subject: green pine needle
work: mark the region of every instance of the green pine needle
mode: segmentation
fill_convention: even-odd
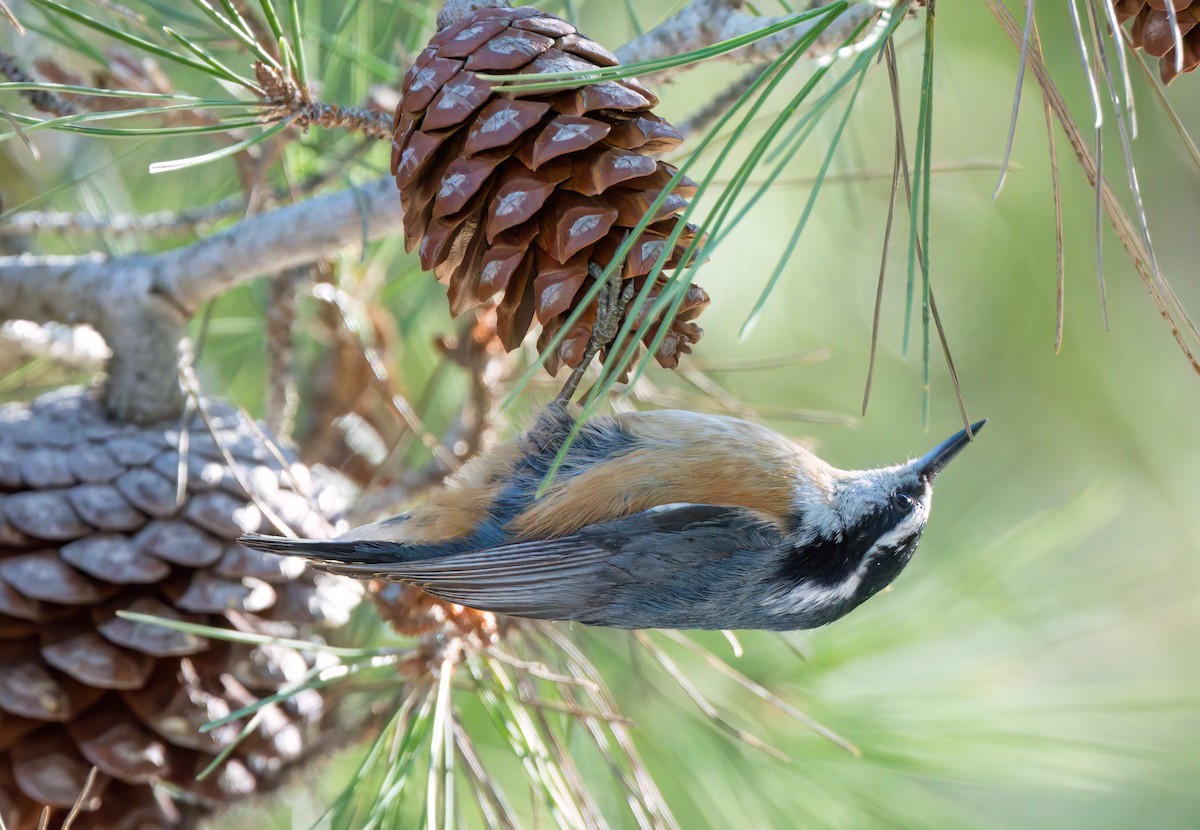
[[[302,34],[303,25],[298,0],[289,0],[289,14],[292,38],[291,42],[295,53],[296,77],[297,82],[303,92],[307,92],[310,87],[308,65]]]
[[[274,7],[272,0],[259,0],[260,7],[262,8],[264,19],[272,33],[279,42],[283,39],[284,33],[277,13]]]
[[[122,42],[134,48],[191,68],[207,75],[215,74],[211,66],[175,52],[145,39],[103,23],[83,13],[72,9],[52,0],[28,0],[45,10],[49,16],[52,13],[75,21],[85,26]],[[101,56],[101,64],[108,62]]]
[[[739,332],[740,337],[745,338],[757,322],[786,267],[791,258],[810,217],[841,138],[866,76],[865,65],[857,74],[850,99],[837,126],[800,217],[775,269]]]
[[[153,174],[176,171],[202,165],[232,156],[267,140],[290,126],[295,119],[294,115],[259,133],[258,135],[206,154],[179,159],[152,163],[149,168],[149,172]]]

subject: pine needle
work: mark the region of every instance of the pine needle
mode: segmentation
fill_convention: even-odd
[[[998,199],[1006,177],[1008,164],[1011,158],[1017,126],[1030,42],[1034,30],[1035,0],[1026,0],[1026,17],[1016,84],[1002,169],[993,194],[993,201]]]
[[[695,685],[686,672],[682,671],[666,653],[644,631],[634,631],[634,638],[653,658],[706,717],[708,722],[718,727],[719,731],[748,746],[781,761],[791,761],[787,754],[755,735],[728,722]]]
[[[681,632],[664,630],[660,633],[691,651],[723,675],[732,679],[742,687],[787,716],[856,757],[861,757],[861,750],[848,740],[831,729],[818,722],[769,690],[740,672]]]
[[[885,281],[899,186],[901,167],[907,168],[907,159],[903,139],[903,120],[901,111],[900,93],[894,43],[889,37],[882,55],[888,69],[895,136],[895,144],[891,186],[882,246],[880,268],[872,319],[872,326],[867,375],[865,383],[861,413],[865,416],[868,409],[877,359]]]
[[[1122,207],[1111,187],[1101,173],[1097,158],[1091,153],[1048,68],[1037,53],[1031,53],[1029,59],[1036,78],[1050,102],[1056,118],[1063,129],[1078,163],[1095,188],[1101,191],[1100,197],[1108,218],[1144,286],[1162,315],[1179,347],[1195,372],[1200,376],[1200,331],[1190,319],[1168,281],[1153,265],[1148,252],[1143,247],[1139,230]],[[1014,43],[1019,43],[1020,33],[1009,11],[995,0],[984,0],[988,8]]]

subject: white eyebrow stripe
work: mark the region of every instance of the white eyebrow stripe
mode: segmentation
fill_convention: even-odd
[[[916,533],[921,527],[924,522],[924,512],[917,507],[911,514],[889,531],[878,538],[872,548],[885,547],[897,547],[902,541]]]

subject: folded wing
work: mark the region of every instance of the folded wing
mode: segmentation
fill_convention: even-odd
[[[435,596],[472,608],[523,617],[623,626],[637,617],[636,611],[643,605],[658,607],[669,616],[671,608],[683,608],[691,592],[699,602],[722,562],[778,547],[782,535],[774,517],[740,507],[684,504],[657,507],[617,520],[590,526],[570,536],[517,542],[427,558],[413,558],[410,546],[379,541],[311,542],[251,537],[243,542],[253,548],[306,557],[321,570],[358,578],[379,578],[410,583]]]

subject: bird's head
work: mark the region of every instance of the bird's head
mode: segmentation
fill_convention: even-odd
[[[858,471],[834,471],[825,490],[825,498],[808,501],[798,514],[791,547],[784,559],[767,607],[783,615],[813,614],[816,626],[838,619],[890,584],[911,560],[929,516],[934,479],[987,422],[982,421],[948,439],[922,457],[890,467]]]

